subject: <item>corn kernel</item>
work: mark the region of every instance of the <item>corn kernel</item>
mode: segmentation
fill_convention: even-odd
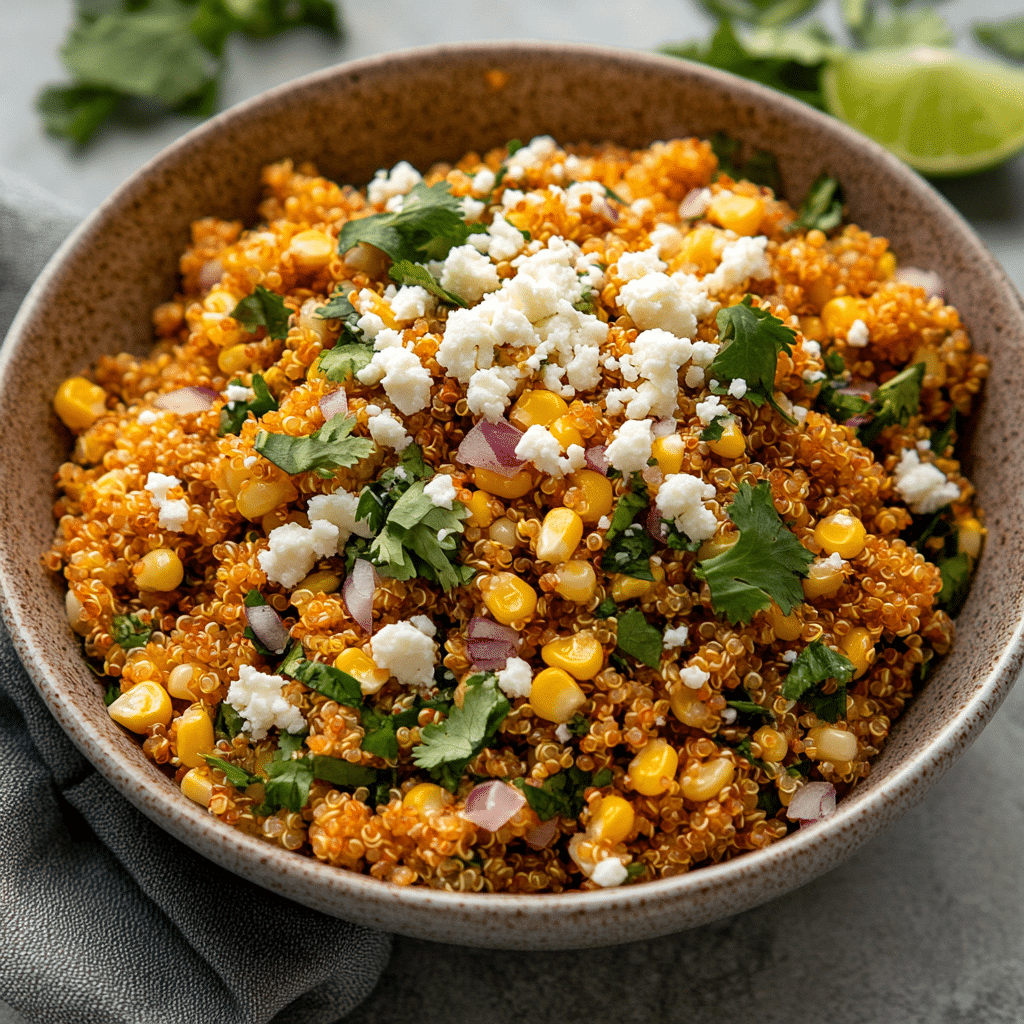
[[[681,780],[682,795],[687,799],[693,801],[707,801],[717,796],[720,791],[731,783],[734,775],[734,763],[726,758],[717,758],[699,764],[685,771]]]
[[[518,542],[515,524],[506,517],[502,516],[492,522],[488,530],[489,539],[511,550]]]
[[[619,574],[613,575],[610,589],[613,600],[617,603],[623,603],[630,600],[647,596],[655,590],[658,584],[665,580],[665,574],[663,568],[657,564],[649,562],[651,573],[654,577],[654,582]]]
[[[346,648],[334,661],[334,667],[346,673],[356,679],[360,684],[361,691],[365,694],[377,693],[390,678],[390,673],[386,670],[380,669],[372,659],[360,648]]]
[[[329,570],[322,570],[310,574],[299,583],[296,588],[308,591],[312,593],[336,593],[342,582],[341,576]]]
[[[537,603],[537,594],[531,586],[512,573],[502,572],[492,577],[491,584],[483,593],[483,599],[486,606],[497,621],[506,625],[527,620],[533,616]]]
[[[467,521],[471,526],[483,529],[489,527],[494,520],[495,516],[491,509],[487,492],[478,489],[472,493],[468,507],[470,511],[470,515]]]
[[[409,790],[403,798],[402,805],[413,809],[422,817],[443,809],[449,801],[448,793],[441,787],[431,783],[420,783]]]
[[[248,344],[240,343],[221,350],[217,360],[219,369],[225,374],[238,373],[249,369],[252,361],[247,352]]]
[[[680,253],[682,260],[687,263],[696,264],[699,269],[705,273],[712,271],[718,262],[715,252],[716,231],[708,225],[701,225],[688,233],[685,238]]]
[[[360,311],[364,313],[370,312],[380,317],[386,327],[392,329],[398,329],[398,322],[395,318],[390,304],[375,293],[371,293],[364,299],[365,291],[360,294],[360,301],[364,308]],[[373,247],[369,247],[371,251],[369,255],[374,262],[380,251]],[[367,276],[376,276],[380,271],[372,269],[366,269]],[[346,263],[348,256],[351,252],[346,255]]]
[[[782,761],[788,752],[788,742],[786,736],[778,730],[766,725],[758,729],[754,734],[753,739],[761,748],[764,760],[777,763]]]
[[[707,212],[708,217],[726,229],[734,231],[737,235],[750,236],[756,235],[764,212],[764,204],[761,199],[724,192],[714,197]]]
[[[165,592],[173,590],[180,585],[184,577],[184,567],[176,552],[166,548],[157,548],[147,553],[133,569],[136,584],[140,590]]]
[[[809,600],[821,597],[830,597],[836,594],[844,582],[844,572],[825,562],[815,562],[809,568],[807,577],[801,581],[805,597]]]
[[[563,398],[550,391],[537,389],[524,392],[509,411],[509,421],[519,429],[525,432],[530,426],[537,425],[547,427],[570,410]]]
[[[691,727],[697,728],[701,727],[707,716],[707,708],[704,702],[698,699],[695,691],[685,686],[681,686],[670,695],[670,706],[672,711],[680,721]]]
[[[298,498],[298,492],[287,477],[282,476],[276,479],[268,480],[252,479],[241,485],[236,501],[236,506],[240,514],[251,521],[260,519],[273,510]]]
[[[567,560],[576,549],[582,539],[583,529],[583,520],[576,512],[567,508],[561,507],[550,510],[545,517],[536,544],[536,556],[538,561],[559,564]]]
[[[835,336],[838,331],[847,331],[857,319],[863,319],[864,311],[863,303],[857,298],[850,296],[840,296],[827,301],[822,308],[821,317],[826,330],[830,336]]]
[[[958,552],[967,554],[971,559],[977,559],[980,554],[983,541],[987,531],[976,517],[969,517],[958,523]]]
[[[635,818],[634,810],[628,801],[616,794],[603,797],[595,809],[587,827],[587,834],[597,841],[603,841],[615,844],[623,842],[633,829]]]
[[[533,681],[529,698],[529,702],[535,714],[541,718],[558,723],[566,723],[585,703],[587,698],[574,679],[562,668],[546,668],[537,674]]]
[[[802,632],[802,624],[795,613],[784,615],[778,605],[773,602],[767,613],[769,621],[776,638],[783,641],[792,641],[798,639]]]
[[[85,636],[91,632],[91,627],[88,621],[84,616],[84,606],[74,591],[69,589],[65,597],[65,609],[69,624],[74,631],[80,635]]]
[[[580,560],[571,560],[559,566],[557,570],[557,577],[558,581],[555,588],[556,593],[567,600],[577,603],[588,603],[593,597],[596,592],[596,573],[592,565],[588,562]]]
[[[213,781],[208,773],[208,769],[197,767],[188,771],[181,781],[180,786],[183,794],[189,799],[205,807],[209,805],[212,795]]]
[[[614,505],[614,495],[612,483],[603,474],[587,469],[576,472],[570,479],[571,485],[583,491],[583,502],[575,508],[585,524],[596,524],[601,518],[609,515]]]
[[[604,652],[602,646],[589,631],[581,631],[570,636],[557,639],[545,644],[541,650],[541,656],[546,665],[562,669],[578,680],[589,680],[594,678],[604,666]]]
[[[800,316],[799,320],[801,332],[807,340],[819,342],[825,341],[827,337],[824,324],[821,318],[817,316]]]
[[[212,721],[202,704],[194,704],[181,715],[177,722],[177,752],[180,762],[190,768],[196,768],[206,763],[202,755],[214,751],[214,733]]]
[[[583,446],[584,440],[582,435],[575,425],[571,416],[564,415],[552,422],[548,429],[559,443],[563,451],[567,451],[571,444]]]
[[[307,271],[317,270],[329,263],[334,254],[335,242],[331,236],[320,230],[308,230],[297,233],[291,240],[289,250],[298,266]]]
[[[131,731],[140,734],[146,733],[151,726],[158,724],[166,726],[170,723],[173,711],[170,697],[165,689],[155,682],[148,680],[138,683],[111,703],[106,710],[112,719]]]
[[[730,459],[735,459],[743,455],[746,449],[746,440],[736,420],[732,420],[723,427],[720,439],[706,442],[711,451],[723,458]]]
[[[653,796],[664,792],[670,785],[678,768],[678,752],[663,739],[652,739],[642,748],[629,765],[628,778],[633,789],[645,796]]]
[[[199,684],[202,668],[187,662],[173,668],[168,674],[166,688],[172,698],[194,702],[200,699],[201,693]]]
[[[831,726],[819,726],[808,731],[807,756],[815,760],[827,760],[835,762],[848,762],[855,759],[857,752],[857,739],[854,733]]]
[[[652,444],[652,457],[657,461],[658,467],[665,476],[681,472],[685,449],[684,442],[679,434],[671,434],[663,437],[656,438]]]
[[[703,542],[697,552],[697,561],[705,561],[729,550],[739,541],[739,533],[719,534]]]
[[[839,644],[841,650],[854,666],[854,678],[858,678],[863,675],[874,660],[875,654],[874,642],[869,631],[863,627],[854,627],[840,639]]]
[[[881,280],[888,280],[892,278],[895,272],[897,265],[897,261],[895,256],[891,251],[887,251],[876,261],[876,269],[877,277]]]
[[[74,430],[83,430],[89,427],[106,412],[106,393],[102,388],[83,377],[77,376],[65,380],[58,389],[54,398],[54,411],[67,427]]]
[[[814,531],[814,539],[828,555],[837,554],[845,560],[855,558],[865,548],[866,530],[861,520],[845,511],[841,511],[831,514],[819,522]]]
[[[479,468],[474,469],[474,481],[477,488],[497,497],[508,499],[523,497],[534,488],[534,477],[530,470],[525,467],[511,477],[507,477],[490,470]]]

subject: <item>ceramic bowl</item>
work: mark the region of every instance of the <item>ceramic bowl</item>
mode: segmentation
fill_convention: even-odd
[[[1024,318],[1019,298],[993,259],[956,213],[922,180],[886,152],[836,121],[785,97],[724,73],[659,56],[572,45],[504,43],[451,46],[404,52],[342,65],[280,87],[220,115],[184,137],[132,177],[66,241],[30,293],[7,339],[0,363],[0,451],[4,452],[0,493],[0,581],[3,609],[18,649],[44,699],[69,735],[108,780],[156,823],[205,856],[254,882],[325,913],[413,936],[470,945],[516,948],[568,948],[617,943],[691,927],[747,909],[795,888],[842,861],[920,799],[980,733],[1012,685],[1022,659],[1024,534],[1019,525],[1024,456],[1016,414],[1024,405]],[[708,136],[717,131],[777,155],[786,197],[799,199],[818,172],[828,168],[842,179],[851,220],[888,239],[902,261],[938,271],[993,370],[976,418],[969,464],[991,532],[972,593],[960,617],[955,648],[896,726],[869,779],[842,802],[834,816],[761,851],[655,883],[572,895],[464,895],[387,884],[295,855],[224,826],[182,795],[110,720],[65,617],[62,586],[41,572],[38,559],[53,537],[53,474],[71,440],[50,409],[56,385],[104,353],[147,349],[151,309],[175,291],[178,255],[188,241],[190,221],[206,215],[255,221],[261,167],[284,156],[313,161],[335,181],[363,184],[379,169],[405,158],[418,167],[544,133],[564,142],[610,140],[633,148],[675,136]]]

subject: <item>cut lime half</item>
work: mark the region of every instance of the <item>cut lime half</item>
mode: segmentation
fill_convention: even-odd
[[[1024,147],[1024,71],[971,58],[950,50],[924,46],[853,52],[832,57],[822,74],[822,85],[828,112],[872,138],[921,173],[938,176],[964,174],[995,166]]]

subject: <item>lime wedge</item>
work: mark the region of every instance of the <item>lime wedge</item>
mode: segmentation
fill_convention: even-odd
[[[971,58],[950,50],[926,46],[852,52],[832,57],[821,76],[826,108],[834,116],[874,139],[921,173],[938,176],[964,174],[992,167],[1024,147],[1024,71]]]

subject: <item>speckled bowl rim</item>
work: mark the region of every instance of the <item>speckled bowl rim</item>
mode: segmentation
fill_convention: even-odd
[[[267,888],[334,915],[428,939],[510,948],[559,948],[617,943],[640,935],[601,928],[599,921],[609,910],[627,910],[642,922],[645,937],[702,924],[754,906],[803,884],[841,862],[917,802],[979,735],[1011,688],[1024,662],[1024,621],[1018,621],[1003,652],[969,700],[927,746],[916,751],[878,787],[856,789],[826,821],[761,850],[668,879],[623,888],[561,895],[458,894],[417,887],[402,888],[293,854],[220,824],[155,772],[143,779],[127,770],[124,754],[125,737],[114,727],[104,731],[64,715],[61,666],[48,663],[16,587],[4,573],[0,578],[0,607],[18,652],[39,692],[79,749],[109,782],[148,817],[201,854]],[[556,58],[584,54],[642,67],[681,69],[732,93],[739,101],[767,108],[853,141],[919,197],[924,206],[958,234],[979,271],[1003,287],[1024,317],[1024,304],[998,264],[952,207],[895,157],[842,124],[794,100],[724,72],[658,55],[585,45],[526,41],[503,41],[436,46],[399,51],[346,63],[294,80],[229,109],[181,137],[135,173],[71,234],[47,265],[25,299],[0,354],[0,389],[20,351],[20,337],[68,258],[91,241],[109,217],[130,202],[143,179],[175,164],[227,124],[296,89],[390,66],[399,74],[404,66],[426,58],[458,59],[519,52]],[[751,876],[771,879],[758,897],[729,898],[740,879]],[[679,904],[682,896],[695,909],[672,922],[657,914],[658,903]],[[546,936],[542,930],[556,918],[563,922],[560,937]],[[449,925],[459,920],[474,924],[463,937]],[[395,921],[395,910],[409,912],[408,928]],[[565,938],[585,918],[578,942]],[[6,527],[0,539],[0,557],[6,558]]]

